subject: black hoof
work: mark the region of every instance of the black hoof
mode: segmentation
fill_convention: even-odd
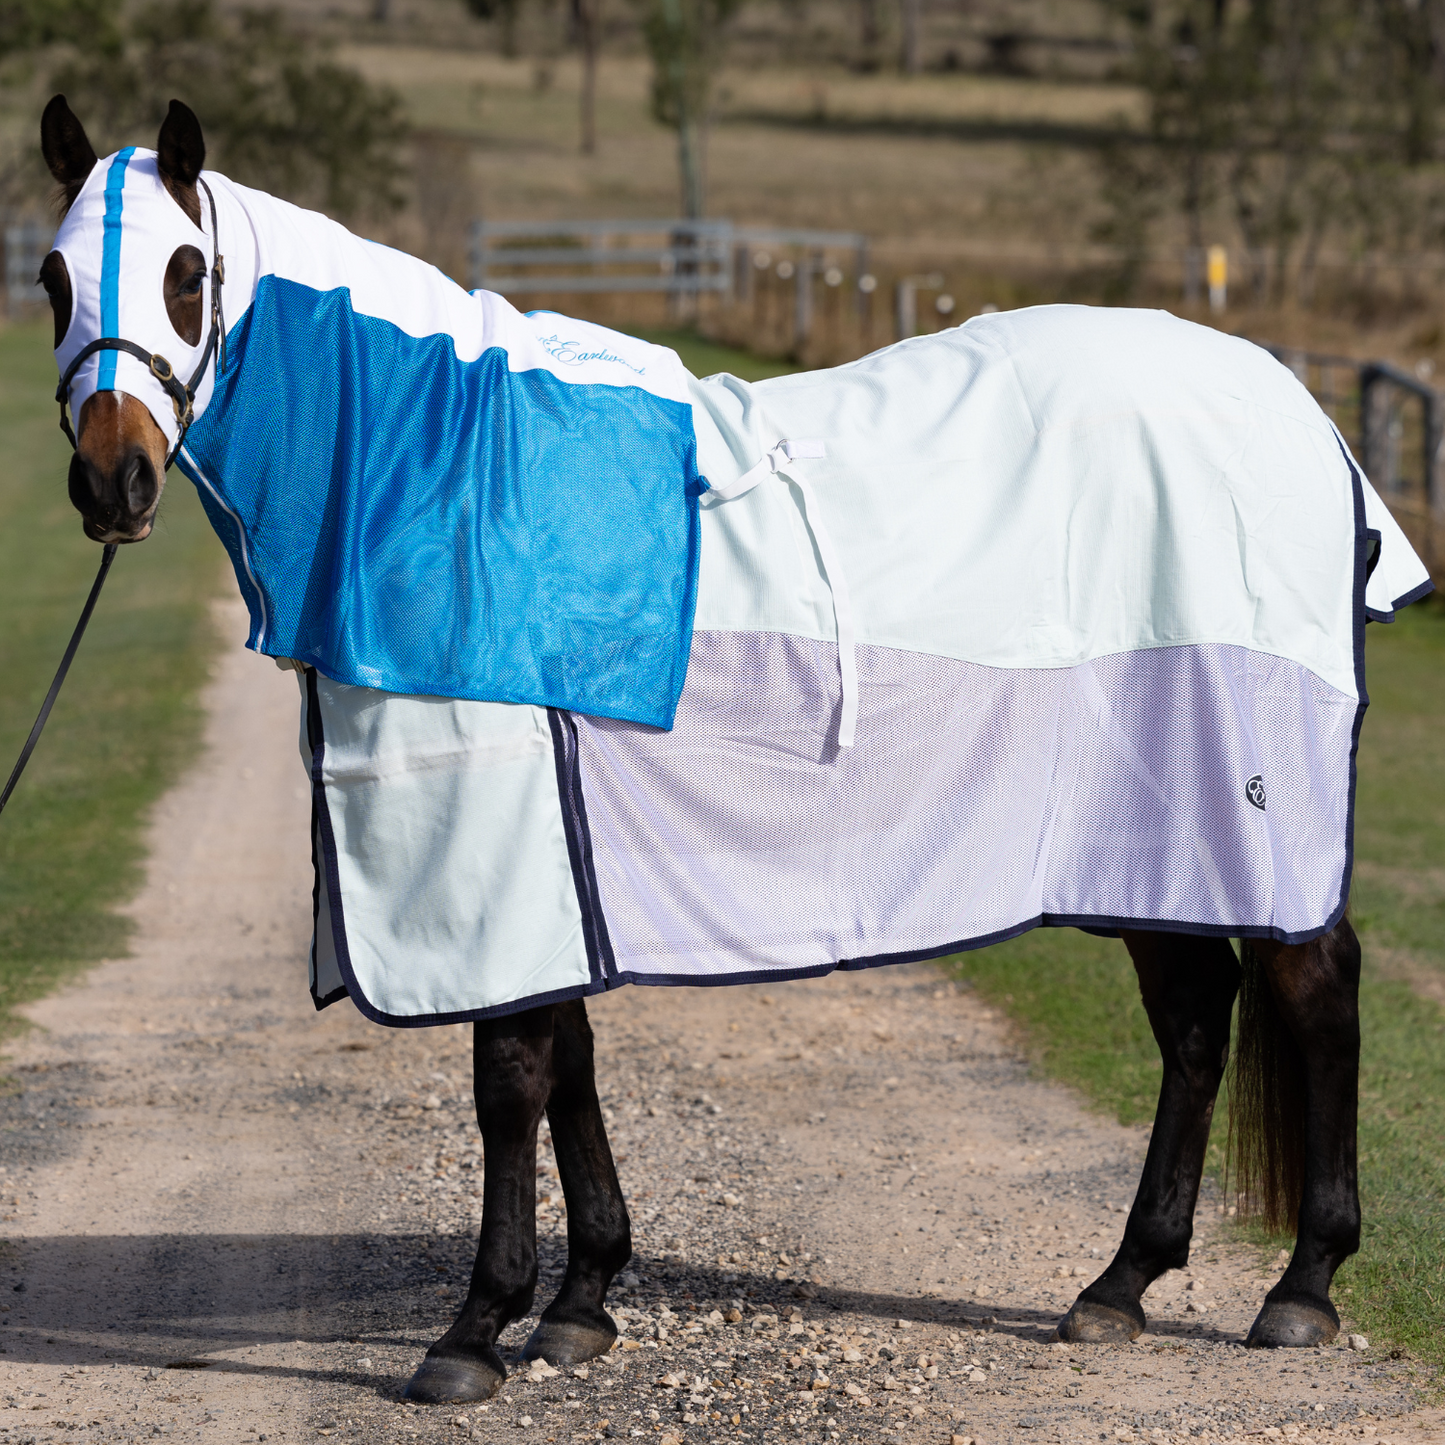
[[[1106,1302],[1088,1297],[1089,1291],[1084,1291],[1058,1325],[1056,1332],[1058,1340],[1074,1343],[1122,1344],[1134,1340],[1144,1331],[1147,1321],[1142,1307],[1132,1301]]]
[[[505,1367],[493,1351],[488,1350],[485,1356],[478,1358],[427,1355],[405,1388],[402,1399],[425,1404],[448,1404],[486,1401],[496,1394],[506,1377]]]
[[[565,1367],[580,1364],[604,1354],[611,1350],[617,1338],[617,1332],[609,1317],[603,1314],[608,1327],[573,1322],[541,1320],[525,1344],[521,1356],[523,1360],[541,1358],[554,1367]]]
[[[1268,1348],[1313,1347],[1331,1343],[1339,1333],[1340,1321],[1337,1313],[1330,1301],[1304,1297],[1286,1297],[1278,1299],[1267,1299],[1260,1313],[1252,1325],[1246,1340],[1247,1347]]]

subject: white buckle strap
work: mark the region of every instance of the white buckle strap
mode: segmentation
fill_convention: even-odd
[[[858,688],[854,626],[850,596],[838,557],[822,518],[816,495],[810,483],[789,463],[826,457],[826,445],[820,438],[782,439],[755,465],[731,483],[709,489],[722,502],[741,496],[770,476],[784,470],[801,491],[805,502],[805,517],[826,572],[834,606],[841,688],[841,709],[837,743],[840,749],[854,745],[858,710]]]

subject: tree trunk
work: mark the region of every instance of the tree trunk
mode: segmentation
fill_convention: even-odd
[[[867,70],[876,69],[879,63],[879,53],[881,42],[881,30],[879,18],[878,0],[859,0],[859,16],[860,66]]]
[[[678,119],[678,151],[680,172],[682,213],[685,219],[696,220],[703,218],[705,205],[704,138],[702,120],[687,106]]]
[[[905,74],[914,75],[922,71],[922,39],[921,34],[922,0],[901,0],[902,53],[901,58],[901,68]]]
[[[582,71],[580,101],[580,149],[584,155],[593,155],[596,150],[596,83],[599,43],[600,0],[576,0],[576,11],[582,58]]]

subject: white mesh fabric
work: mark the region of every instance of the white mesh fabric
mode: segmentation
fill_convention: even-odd
[[[838,665],[832,644],[776,633],[696,633],[687,685],[672,733],[579,716],[579,757],[600,895],[619,972],[676,981],[828,967],[836,963],[979,942],[1038,921],[1162,923],[1193,930],[1301,935],[1324,929],[1338,910],[1346,875],[1351,741],[1356,704],[1295,663],[1229,645],[1174,647],[1119,654],[1073,668],[999,669],[895,649],[859,648],[861,711],[855,750],[835,749]],[[1245,785],[1258,774],[1268,795],[1264,810],[1248,802]]]

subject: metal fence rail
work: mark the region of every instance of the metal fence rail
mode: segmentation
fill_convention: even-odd
[[[1272,355],[1291,368],[1339,428],[1365,472],[1436,579],[1445,571],[1445,480],[1442,476],[1442,449],[1445,445],[1445,397],[1422,378],[1389,363],[1314,353],[1261,343]]]
[[[7,221],[3,229],[6,299],[6,311],[14,316],[28,306],[42,305],[46,302],[45,292],[36,284],[40,266],[50,248],[55,229],[53,224],[33,219]]]
[[[510,295],[584,293],[660,293],[693,304],[701,295],[714,294],[723,305],[750,301],[762,272],[772,273],[791,286],[794,342],[806,341],[813,324],[815,282],[821,278],[829,289],[840,287],[850,269],[856,295],[870,295],[875,283],[867,274],[869,240],[860,234],[799,228],[739,226],[726,219],[696,221],[650,220],[474,221],[470,230],[469,287]],[[786,252],[780,260],[771,251]]]

